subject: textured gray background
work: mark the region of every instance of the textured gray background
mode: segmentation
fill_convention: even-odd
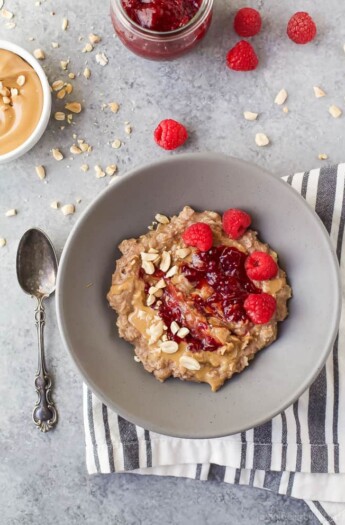
[[[0,328],[1,332],[0,375],[0,522],[4,524],[58,523],[147,524],[198,524],[317,523],[303,502],[273,495],[267,492],[221,484],[121,475],[88,478],[85,468],[82,417],[82,382],[62,345],[57,331],[53,300],[47,306],[47,360],[56,380],[55,398],[60,414],[59,426],[53,433],[42,435],[33,427],[30,415],[35,398],[33,383],[36,360],[33,301],[19,290],[15,277],[15,256],[19,238],[27,228],[36,225],[47,231],[60,252],[72,226],[82,210],[109,183],[109,178],[96,180],[93,169],[94,164],[118,163],[120,177],[132,166],[171,154],[157,148],[152,139],[152,130],[162,118],[172,117],[184,121],[190,132],[190,139],[183,151],[220,151],[259,163],[279,176],[319,166],[318,153],[328,153],[330,162],[344,161],[345,118],[334,120],[328,113],[328,106],[334,103],[344,108],[345,26],[340,23],[345,14],[345,6],[338,0],[317,3],[311,0],[269,1],[215,1],[215,17],[210,33],[197,50],[185,58],[169,63],[150,63],[131,55],[114,36],[108,16],[108,2],[62,1],[58,3],[48,0],[36,7],[34,1],[6,0],[6,7],[15,13],[16,29],[6,29],[6,20],[0,18],[0,38],[7,38],[32,50],[41,46],[48,56],[43,64],[51,81],[66,77],[59,68],[59,60],[70,58],[70,71],[81,73],[87,60],[93,74],[88,82],[82,75],[73,81],[74,93],[69,99],[83,101],[86,109],[63,131],[53,119],[44,137],[32,151],[19,161],[0,167],[0,236],[7,239],[8,245],[0,250]],[[253,40],[261,59],[261,68],[250,74],[232,73],[224,67],[224,54],[237,39],[231,29],[231,17],[236,8],[247,4],[260,7],[264,17],[263,32]],[[301,9],[311,11],[318,25],[319,37],[310,46],[295,46],[284,35],[286,21],[293,12]],[[66,159],[58,164],[51,156],[50,149],[59,146],[68,158],[68,148],[73,143],[72,132],[95,147],[89,158]],[[102,69],[95,61],[95,53],[81,54],[85,39],[92,29],[103,37],[97,49],[106,51],[110,64]],[[67,217],[49,207],[51,201],[74,202],[77,197],[82,199],[73,217]],[[288,89],[290,114],[286,115],[272,101],[282,87]],[[255,146],[254,137],[259,130],[267,133],[273,143],[264,150]],[[122,107],[117,115],[101,110],[101,104],[116,100]],[[258,122],[246,122],[241,115],[244,110],[260,112]],[[47,167],[46,182],[39,181],[34,169],[38,163]],[[314,98],[312,85],[322,86],[329,96],[318,100]],[[117,136],[125,142],[117,152],[109,144]],[[133,136],[125,137],[124,121],[130,121],[133,126]],[[18,209],[17,217],[5,218],[4,212],[13,207]],[[65,15],[69,20],[69,31],[61,32],[61,20]],[[79,170],[82,162],[88,162],[92,168],[86,175]],[[51,49],[51,41],[59,41],[59,49]],[[62,108],[63,102],[54,103],[54,110]]]

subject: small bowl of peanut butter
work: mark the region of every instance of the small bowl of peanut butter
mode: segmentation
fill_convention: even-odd
[[[44,70],[35,58],[23,48],[8,41],[0,40],[0,164],[13,160],[21,156],[33,147],[42,136],[47,126],[51,112],[51,90]]]

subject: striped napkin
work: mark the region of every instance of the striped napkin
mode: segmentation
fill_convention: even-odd
[[[187,477],[202,480],[215,480],[265,489],[305,500],[321,523],[345,524],[345,321],[343,312],[339,333],[332,352],[319,376],[309,389],[291,407],[262,426],[229,437],[207,440],[194,440],[173,438],[157,434],[138,427],[122,418],[102,404],[84,384],[84,413],[87,467],[89,474],[134,471],[140,474]],[[343,238],[345,217],[344,183],[345,179],[345,163],[337,166],[313,170],[284,178],[317,212],[329,233],[341,264],[341,270],[345,273],[345,263]]]

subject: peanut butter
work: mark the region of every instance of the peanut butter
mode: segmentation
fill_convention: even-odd
[[[14,53],[0,48],[0,155],[7,153],[15,149],[25,142],[31,135],[36,127],[41,116],[43,105],[43,91],[41,83],[37,74],[33,68],[24,60]]]

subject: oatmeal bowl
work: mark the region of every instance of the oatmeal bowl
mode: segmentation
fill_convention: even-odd
[[[79,219],[68,240],[61,259],[57,290],[57,306],[59,326],[64,342],[85,381],[103,402],[127,419],[147,429],[173,436],[198,438],[217,437],[245,430],[263,423],[294,402],[311,383],[321,369],[335,339],[340,316],[340,290],[338,266],[327,232],[316,215],[289,185],[258,167],[233,158],[212,154],[191,154],[178,156],[137,169],[117,180],[94,201]]]

